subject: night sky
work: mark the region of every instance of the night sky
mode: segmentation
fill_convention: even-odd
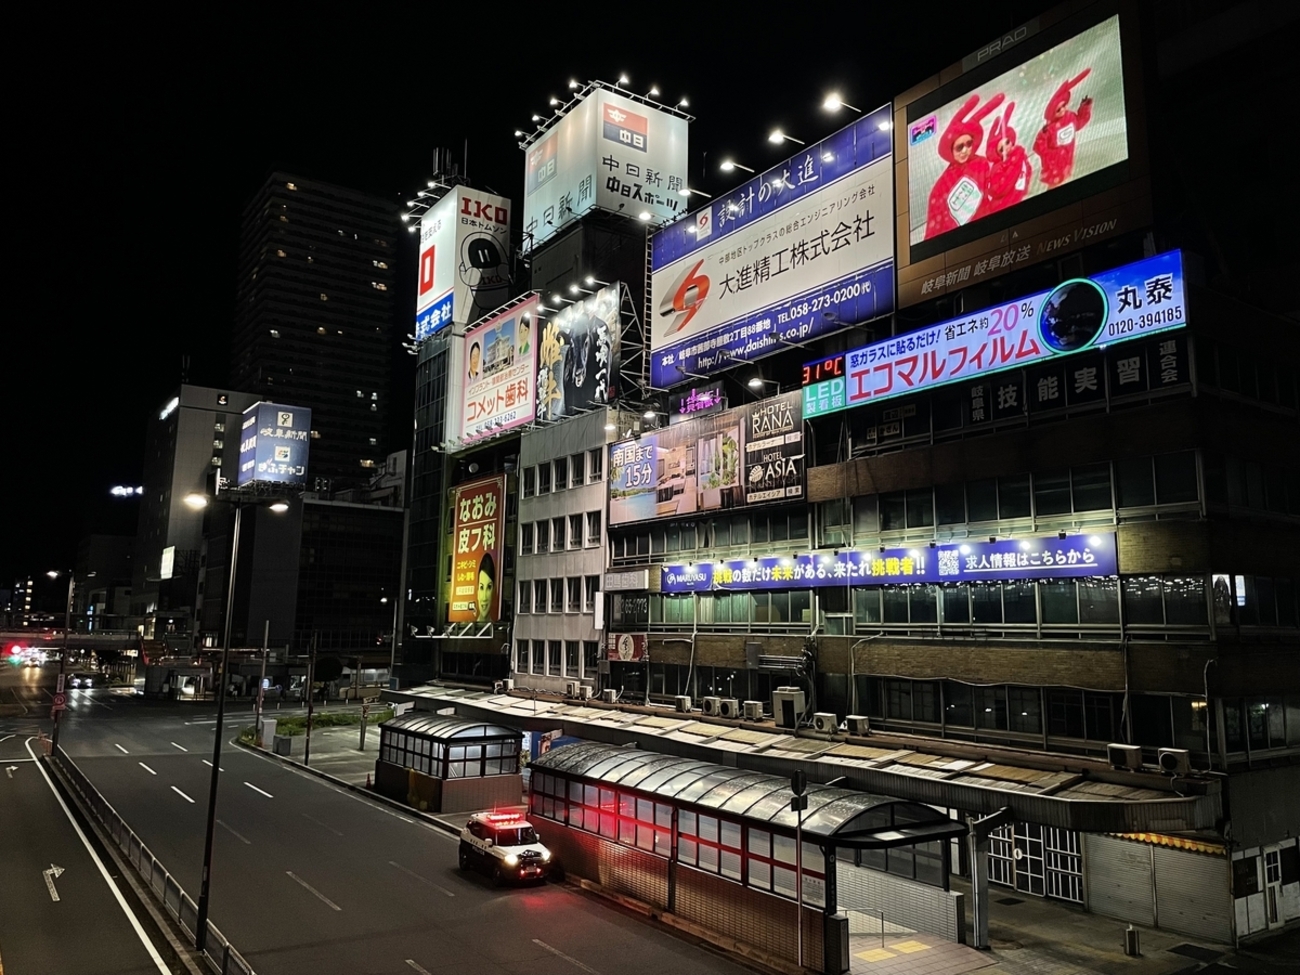
[[[520,226],[524,158],[512,133],[567,90],[567,79],[615,81],[625,71],[637,93],[657,83],[665,103],[690,98],[690,184],[718,194],[747,175],[716,171],[727,154],[759,170],[789,154],[765,141],[773,125],[811,143],[849,120],[819,109],[828,90],[868,111],[1052,4],[993,2],[945,18],[923,4],[900,4],[886,11],[868,4],[695,7],[565,4],[531,22],[508,21],[502,8],[372,4],[341,18],[303,5],[249,4],[223,16],[201,7],[177,8],[163,20],[129,20],[107,13],[20,14],[29,21],[12,25],[16,83],[9,93],[11,178],[8,188],[10,275],[2,391],[5,418],[0,589],[19,576],[73,563],[77,539],[90,532],[134,534],[138,504],[108,497],[111,485],[140,483],[147,419],[181,380],[182,357],[189,356],[189,382],[218,386],[226,383],[240,211],[269,172],[278,168],[384,195],[399,204],[425,183],[437,146],[468,154],[469,178],[513,199],[516,240]],[[407,430],[414,358],[396,360],[397,430]],[[405,333],[414,288],[399,289],[398,333]],[[403,234],[401,282],[413,276],[413,238]]]

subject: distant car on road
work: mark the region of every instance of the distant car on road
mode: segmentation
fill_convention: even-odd
[[[74,673],[70,679],[70,683],[73,688],[89,689],[102,684],[103,680],[99,674],[84,673]]]

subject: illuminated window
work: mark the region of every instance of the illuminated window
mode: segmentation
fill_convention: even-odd
[[[387,291],[388,289],[386,284],[378,282],[372,281],[371,284],[372,288],[382,291]]]
[[[286,182],[286,188],[291,191],[297,191],[298,188],[295,183],[291,182]]]
[[[286,215],[281,214],[278,219],[282,222],[288,222],[288,219]]]
[[[320,439],[320,433],[316,430],[310,430],[310,439]]]
[[[271,337],[279,339],[280,335],[279,330],[275,329],[271,329],[270,332]]]
[[[316,331],[318,334],[323,335],[327,334],[327,330],[323,327],[318,327]]]
[[[364,468],[373,468],[377,465],[373,459],[363,459],[358,463]]]
[[[370,397],[372,401],[376,401],[378,399],[378,395],[377,392],[372,392]]]
[[[389,266],[385,261],[375,260],[372,262],[375,267],[382,269],[388,269]]]
[[[371,437],[369,440],[370,445],[374,446],[377,445],[377,438]]]
[[[328,301],[329,299],[327,293],[320,293],[319,297],[321,301]]]
[[[276,257],[283,258],[287,256],[285,251],[281,249],[277,249],[276,253]]]
[[[220,449],[224,449],[224,441],[221,439],[214,439],[213,444],[214,448]]]
[[[356,397],[359,398],[364,398],[364,394],[360,389],[356,390]]]

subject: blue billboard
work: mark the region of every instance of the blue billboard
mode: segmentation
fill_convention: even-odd
[[[269,482],[301,486],[306,482],[312,411],[308,408],[261,402],[250,407],[244,412],[241,424],[239,462],[236,485],[241,486],[254,482]]]
[[[651,242],[651,381],[661,390],[753,360],[893,311],[894,304],[893,160],[888,106],[859,119],[655,234]]]
[[[964,380],[973,379],[1186,326],[1187,308],[1180,251],[1172,251],[1088,277],[1069,280],[1051,288],[925,328],[892,337],[808,364],[805,368],[803,412],[805,419]]]
[[[852,550],[661,566],[661,591],[668,594],[715,591],[745,591],[895,584],[1023,580],[1117,575],[1116,534],[1103,533],[947,544],[867,551]]]

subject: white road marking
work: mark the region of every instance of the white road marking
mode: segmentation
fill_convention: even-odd
[[[14,737],[14,734],[10,734],[0,738],[0,743]]]
[[[171,975],[170,971],[147,936],[140,922],[131,909],[97,853],[90,843],[50,778],[44,767],[37,762],[37,766],[76,834],[83,844],[131,925],[161,975]],[[25,745],[34,762],[36,757],[31,747],[32,738],[28,738]]]
[[[600,975],[597,971],[539,939],[535,938],[531,940],[540,947],[569,962],[578,968],[592,975]]]
[[[137,763],[144,769],[152,775],[158,774],[151,768],[143,762]]]
[[[291,871],[285,871],[288,876],[300,885],[334,910],[339,911],[343,910],[339,906],[318,891]]]
[[[221,826],[245,844],[250,846],[252,842],[236,831],[223,821],[217,819],[216,823]]]
[[[64,872],[64,868],[52,863],[50,867],[42,872],[48,891],[53,902],[60,902],[60,897],[53,881]]]
[[[243,783],[251,789],[269,798],[275,798],[271,794],[246,781]]]
[[[429,971],[417,963],[412,959],[406,959],[405,963],[420,975],[433,975]]]
[[[184,752],[188,752],[188,749],[174,742],[169,742],[172,746]]]
[[[444,893],[447,896],[452,897],[456,896],[453,892],[402,866],[396,862],[389,860],[390,864],[413,878],[425,884],[433,887]]]
[[[215,725],[215,719],[210,719],[206,720],[187,721],[183,723],[187,726],[210,725]]]
[[[204,759],[202,763],[211,768],[212,766],[211,761]],[[220,768],[219,771],[224,772],[224,768]]]
[[[344,834],[323,822],[305,813],[301,813],[302,816],[340,837],[344,835]]]
[[[185,793],[175,786],[171,786],[171,789],[187,801],[192,804],[194,804],[195,800],[185,794]]]
[[[124,754],[129,754],[128,750],[119,744],[115,743],[115,747]]]

